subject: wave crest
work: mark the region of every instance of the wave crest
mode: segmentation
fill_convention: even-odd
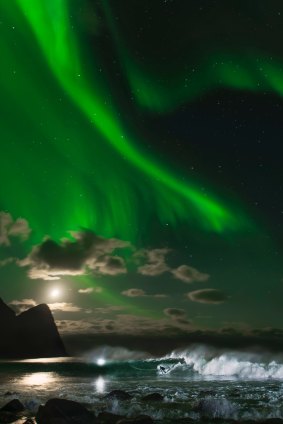
[[[243,379],[266,379],[270,378],[275,379],[283,379],[283,358],[279,356],[272,358],[266,354],[257,354],[245,352],[240,352],[230,351],[228,352],[218,351],[212,348],[201,346],[191,348],[181,351],[174,351],[163,359],[178,359],[182,358],[190,369],[202,376],[229,377],[237,377]]]

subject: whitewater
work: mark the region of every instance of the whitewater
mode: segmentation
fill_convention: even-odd
[[[237,351],[218,349],[207,346],[191,346],[186,349],[173,351],[160,358],[154,358],[145,352],[135,352],[122,348],[114,348],[105,346],[87,353],[83,358],[59,358],[0,362],[0,406],[15,397],[20,398],[30,410],[36,411],[39,405],[54,397],[64,398],[80,402],[96,412],[107,411],[118,414],[130,416],[146,413],[159,423],[174,423],[185,419],[197,422],[209,419],[220,419],[226,422],[251,420],[258,422],[271,418],[283,419],[283,354],[257,351]],[[130,400],[124,401],[106,398],[107,393],[117,389],[126,391],[132,396]],[[142,397],[151,393],[160,393],[163,397],[163,401],[145,402]]]

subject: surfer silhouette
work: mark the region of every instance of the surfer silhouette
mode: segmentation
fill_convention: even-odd
[[[159,365],[157,366],[157,370],[158,370],[160,374],[165,374],[169,373],[178,366],[181,365],[186,364],[186,362],[184,358],[180,358],[179,362],[170,366]]]
[[[161,365],[160,366],[159,364],[158,369],[162,374],[165,374],[169,372],[169,369]]]

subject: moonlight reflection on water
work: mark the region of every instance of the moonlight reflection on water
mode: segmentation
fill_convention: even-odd
[[[50,387],[49,386],[56,381],[56,374],[52,372],[36,372],[36,373],[25,375],[18,383],[22,386],[41,386],[42,390],[44,388]]]

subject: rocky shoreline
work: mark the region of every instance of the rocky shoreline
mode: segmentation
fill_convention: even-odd
[[[28,409],[19,399],[15,398],[4,405],[0,410],[0,424],[14,423],[15,424],[151,424],[155,423],[174,424],[184,424],[188,423],[193,424],[208,423],[223,424],[283,424],[283,419],[279,418],[271,418],[263,420],[247,420],[239,421],[231,419],[226,419],[213,416],[210,403],[205,399],[209,398],[200,399],[194,410],[200,413],[200,419],[187,418],[171,419],[165,419],[155,420],[147,414],[147,405],[154,403],[157,404],[163,402],[163,396],[158,393],[150,393],[142,398],[144,405],[144,413],[134,416],[119,415],[105,410],[101,411],[91,411],[85,406],[77,402],[71,400],[56,398],[48,400],[44,405],[40,405],[35,413]],[[132,399],[131,394],[121,390],[113,390],[102,397],[102,400],[109,401],[126,402]],[[13,394],[7,391],[7,397]]]

